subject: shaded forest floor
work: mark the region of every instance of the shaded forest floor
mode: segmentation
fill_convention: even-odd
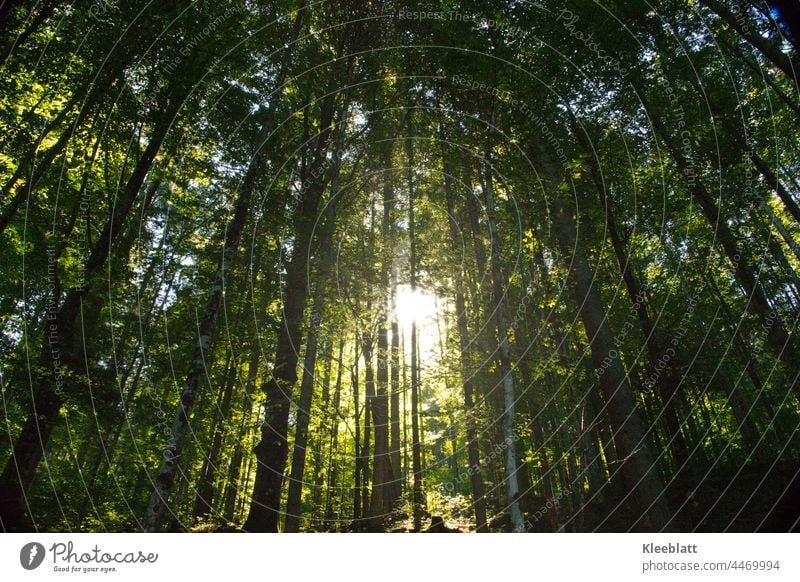
[[[800,465],[793,463],[769,465],[757,461],[743,466],[725,466],[704,475],[686,475],[687,481],[700,484],[685,494],[674,482],[666,491],[675,516],[672,527],[676,531],[709,533],[722,532],[800,532]],[[630,524],[636,521],[622,488],[612,481],[603,491],[593,495],[587,492],[582,512],[569,515],[564,504],[547,503],[543,498],[529,496],[523,506],[528,511],[523,511],[529,533],[550,533],[558,522],[561,532],[597,532],[618,533],[633,531]],[[449,513],[425,512],[419,532],[424,533],[468,533],[476,531],[467,497],[457,496],[450,499]],[[363,521],[351,521],[308,527],[303,531],[325,533],[410,533],[415,531],[410,506],[406,505],[395,513],[383,528],[376,528]],[[489,520],[489,532],[500,533],[511,531],[508,515],[496,508]],[[241,529],[206,524],[191,530],[195,532],[237,532]]]

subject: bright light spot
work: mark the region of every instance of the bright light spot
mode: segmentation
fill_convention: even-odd
[[[397,289],[396,302],[396,312],[398,324],[402,333],[405,337],[405,344],[406,352],[410,354],[410,341],[412,324],[416,323],[417,339],[418,337],[420,355],[423,360],[438,350],[439,336],[439,326],[437,326],[437,306],[441,311],[442,305],[433,294],[421,289],[412,290],[410,285],[399,285]]]
[[[436,306],[436,299],[434,295],[420,289],[412,290],[410,285],[399,285],[397,288],[396,305],[396,310],[398,322],[401,328],[405,330],[410,331],[412,323],[416,322],[419,327],[432,321],[435,326]]]
[[[355,127],[360,129],[362,127],[366,124],[366,117],[361,113],[357,113],[352,116],[352,122]]]

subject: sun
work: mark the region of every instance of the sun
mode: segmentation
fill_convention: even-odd
[[[435,295],[423,289],[418,288],[413,291],[410,285],[404,284],[397,287],[396,303],[395,307],[398,324],[401,332],[406,337],[406,351],[410,350],[409,340],[412,328],[412,324],[416,324],[416,329],[419,345],[420,355],[424,359],[438,349],[441,322],[437,321],[437,310],[441,311],[444,303]]]
[[[396,312],[398,323],[403,330],[410,331],[412,323],[416,323],[418,327],[423,327],[431,323],[435,325],[435,321],[437,310],[437,299],[433,294],[421,289],[412,290],[411,285],[400,285],[397,287],[396,304]]]

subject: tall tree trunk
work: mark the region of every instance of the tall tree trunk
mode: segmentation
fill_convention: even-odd
[[[604,213],[609,234],[614,252],[632,308],[637,316],[648,354],[650,367],[654,370],[666,347],[664,340],[656,330],[649,313],[648,304],[632,268],[622,239],[617,228],[617,223],[612,207],[607,198],[605,184],[595,152],[587,141],[586,137],[573,116],[573,131],[588,161],[593,182],[599,197],[600,207]],[[657,387],[664,410],[664,418],[670,438],[669,444],[675,463],[675,479],[685,490],[689,486],[683,479],[689,458],[688,449],[681,428],[681,417],[678,411],[676,394],[681,388],[681,383],[671,365],[657,381]]]
[[[392,474],[392,507],[396,506],[402,494],[402,482],[403,477],[401,464],[400,419],[400,332],[396,314],[397,274],[395,265],[393,265],[391,280],[391,312],[392,316],[391,327],[391,364],[390,379],[391,393],[390,404],[391,410],[390,451]]]
[[[515,442],[518,438],[514,427],[515,405],[516,401],[508,335],[508,328],[505,317],[505,305],[504,298],[506,281],[502,274],[500,259],[500,243],[495,220],[496,209],[494,200],[491,146],[487,143],[485,154],[485,190],[487,214],[491,246],[490,258],[492,275],[492,288],[494,315],[494,324],[498,338],[499,366],[503,389],[503,439],[506,475],[505,473],[507,501],[513,532],[524,532],[524,521],[519,503],[520,494],[517,473],[518,469],[517,464]]]
[[[285,532],[295,532],[299,530],[302,484],[305,463],[309,421],[314,389],[314,369],[317,357],[317,333],[324,304],[327,277],[329,276],[330,266],[334,264],[333,247],[333,238],[336,216],[336,209],[340,194],[341,164],[340,154],[344,148],[345,134],[345,116],[348,108],[342,107],[337,120],[338,138],[335,150],[333,154],[335,167],[322,235],[317,245],[320,250],[320,257],[318,261],[317,278],[312,307],[312,324],[309,330],[301,391],[287,500]],[[321,450],[315,453],[313,500],[314,512],[317,513],[322,491]],[[329,395],[330,368],[332,355],[330,340],[326,352],[326,362],[323,383],[323,410],[327,410]],[[321,435],[317,446],[321,447]],[[304,139],[304,143],[308,141],[307,134]],[[326,424],[324,417],[321,426]],[[308,131],[307,124],[304,131]]]
[[[301,345],[301,324],[307,296],[307,255],[310,249],[311,237],[311,226],[324,186],[322,166],[327,147],[334,110],[334,97],[332,93],[323,101],[321,123],[322,128],[317,142],[315,162],[316,178],[309,187],[303,189],[295,222],[296,237],[292,258],[287,268],[286,281],[286,295],[272,378],[261,387],[268,398],[265,407],[266,414],[260,443],[256,446],[255,453],[258,461],[250,512],[244,528],[253,531],[277,531],[281,488],[288,449],[287,437],[291,392],[297,378],[297,366],[298,358],[296,346]],[[302,27],[305,10],[299,10],[293,25],[291,42],[287,43],[284,64],[276,84],[279,89],[283,86],[291,60],[293,45]],[[270,135],[271,131],[263,131],[258,142],[260,147]],[[265,125],[264,130],[275,122],[271,118]]]
[[[295,430],[295,435],[288,489],[285,525],[284,531],[291,533],[299,531],[302,491],[308,440],[308,429],[316,379],[315,371],[318,348],[318,332],[322,317],[329,266],[333,263],[332,251],[334,247],[332,243],[335,222],[338,180],[335,180],[332,189],[333,194],[327,208],[326,221],[320,247],[321,252],[314,296],[312,302],[312,312],[305,355],[303,379],[302,378]]]
[[[354,351],[353,368],[351,376],[351,382],[354,406],[354,476],[353,499],[353,525],[355,526],[361,517],[362,504],[361,502],[362,488],[361,479],[363,471],[362,467],[363,463],[363,452],[361,448],[360,416],[362,411],[360,410],[359,377],[359,368],[358,364],[360,356],[360,350],[357,338],[354,347]]]
[[[419,377],[417,327],[416,320],[412,320],[411,329],[411,363],[410,367],[411,399],[412,449],[413,490],[412,499],[414,531],[420,531],[421,527],[422,514],[424,510],[419,415]],[[408,189],[408,226],[410,253],[409,263],[410,273],[410,285],[412,294],[417,290],[417,269],[414,194],[414,148],[411,133],[412,126],[410,113],[408,120],[409,135],[406,139],[406,151],[408,163],[407,177]]]
[[[312,473],[314,478],[311,503],[312,503],[314,523],[318,526],[322,525],[324,508],[322,504],[323,489],[325,481],[325,474],[322,467],[323,463],[324,441],[330,434],[334,422],[338,423],[338,405],[331,413],[330,408],[331,395],[330,390],[330,385],[332,362],[333,356],[332,351],[333,347],[332,340],[328,339],[323,348],[324,361],[323,368],[321,409],[322,413],[314,446]]]
[[[233,456],[229,465],[222,512],[226,522],[230,523],[234,521],[236,506],[236,501],[240,488],[239,481],[244,452],[242,441],[249,436],[252,411],[252,394],[257,377],[260,361],[258,349],[254,346],[252,349],[241,407],[242,417],[238,430],[238,435]],[[262,313],[267,296],[265,295],[261,311]]]
[[[393,470],[391,464],[389,436],[389,400],[388,396],[389,380],[389,354],[387,320],[386,314],[389,301],[389,271],[393,258],[391,241],[393,200],[392,175],[385,171],[383,178],[383,211],[381,231],[383,243],[382,247],[379,285],[381,304],[378,319],[376,393],[372,403],[372,411],[374,423],[374,436],[372,491],[370,510],[370,525],[374,528],[380,529],[392,510],[393,501],[392,488]],[[392,151],[389,147],[385,167],[390,167]]]
[[[409,364],[406,359],[406,345],[405,332],[403,331],[401,337],[401,349],[400,351],[402,363],[402,380],[403,388],[402,392],[403,396],[402,401],[402,438],[403,472],[402,491],[405,491],[408,487],[409,468],[411,467],[410,456],[409,437],[408,406],[410,387],[410,380],[408,376]]]
[[[338,431],[340,419],[339,410],[341,397],[343,366],[343,360],[344,340],[340,339],[337,360],[337,373],[333,398],[333,410],[331,416],[331,428],[326,487],[325,522],[329,524],[333,519],[334,514],[333,507],[338,479],[338,464],[334,462],[334,455],[337,451],[338,443]]]
[[[152,298],[145,314],[140,316],[138,337],[134,346],[130,353],[130,362],[126,367],[117,387],[121,396],[120,403],[123,409],[122,418],[127,418],[130,413],[130,406],[133,402],[139,387],[139,381],[145,362],[144,354],[140,355],[143,339],[147,334],[153,319],[153,314],[158,302],[158,309],[163,310],[173,288],[177,273],[174,269],[169,280],[165,282],[169,267],[165,267],[158,282],[154,287]],[[111,436],[104,441],[100,438],[100,447],[86,487],[87,494],[78,513],[78,523],[82,523],[87,513],[89,504],[94,504],[98,496],[95,487],[104,460],[110,471],[111,470],[118,442],[126,423],[121,419],[111,430]],[[132,333],[134,321],[132,316],[118,345],[124,350]],[[157,260],[153,260],[143,278],[142,288],[149,289]],[[156,178],[149,187],[145,198],[152,199],[162,180]],[[161,253],[165,237],[160,242],[156,255]]]
[[[301,500],[304,478],[308,441],[308,429],[316,375],[315,370],[317,360],[318,342],[317,331],[320,325],[323,296],[323,285],[319,280],[313,302],[311,319],[306,346],[295,428],[295,435],[288,486],[284,532],[295,533],[299,531],[301,512]]]
[[[480,452],[476,427],[473,380],[474,375],[469,357],[470,341],[467,319],[467,311],[463,281],[463,265],[459,265],[454,272],[454,286],[457,329],[459,338],[461,377],[465,411],[466,437],[473,511],[475,515],[476,532],[488,532],[484,483],[480,468]],[[447,139],[443,126],[440,126],[440,139],[442,150],[444,185],[449,222],[450,241],[452,252],[457,255],[460,251],[458,223],[456,218],[455,195],[452,179],[453,173],[449,161]]]
[[[225,293],[226,281],[237,253],[242,233],[249,211],[251,198],[255,186],[263,150],[259,147],[250,162],[237,198],[233,218],[226,232],[220,264],[205,305],[204,314],[197,331],[198,335],[175,417],[173,421],[168,442],[155,478],[154,489],[149,501],[145,517],[146,531],[155,531],[160,527],[162,515],[167,504],[177,471],[183,445],[192,415],[194,406],[210,356],[220,310]],[[259,145],[269,137],[272,124],[267,122],[260,133]]]
[[[224,426],[229,415],[232,396],[237,374],[237,367],[235,359],[229,354],[229,364],[222,395],[217,403],[217,408],[213,410],[214,420],[210,434],[213,435],[211,447],[205,455],[198,482],[192,514],[195,519],[202,520],[212,514],[214,495],[214,486],[225,429]]]
[[[373,339],[370,332],[365,332],[362,336],[362,349],[364,361],[365,377],[364,427],[361,451],[362,462],[361,466],[362,472],[361,480],[362,490],[362,504],[361,515],[364,520],[369,519],[369,502],[371,497],[369,488],[370,478],[370,445],[372,441],[372,411],[375,398],[375,381],[373,363]],[[361,526],[370,525],[366,523]]]
[[[620,470],[628,494],[627,498],[635,510],[633,529],[645,531],[664,531],[670,529],[670,513],[657,472],[658,468],[647,443],[647,436],[636,407],[635,397],[628,382],[627,375],[620,360],[610,355],[614,348],[613,337],[593,275],[586,258],[582,243],[577,236],[574,218],[561,201],[557,200],[553,202],[554,226],[561,250],[571,261],[571,278],[573,282],[575,298],[590,346],[593,362],[596,369],[602,369],[605,360],[610,362],[605,372],[600,378],[600,384],[605,398],[607,411],[614,431],[614,441],[618,456],[622,459]],[[552,185],[557,183],[553,178],[554,174],[551,169],[548,173]]]

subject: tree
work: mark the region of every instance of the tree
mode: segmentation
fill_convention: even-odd
[[[212,1],[167,3],[6,2],[0,5],[0,239],[0,392],[6,438],[0,440],[0,527],[5,531],[478,531],[786,531],[797,527],[798,400],[797,323],[800,318],[800,204],[796,32],[784,3],[667,0],[655,7],[632,2],[438,3],[399,14],[393,2]]]

